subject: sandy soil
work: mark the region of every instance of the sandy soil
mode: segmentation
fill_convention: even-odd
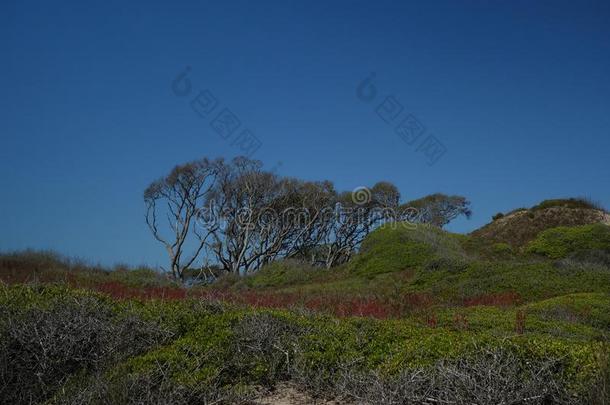
[[[277,405],[350,405],[345,402],[332,401],[317,399],[313,398],[307,394],[300,391],[290,384],[279,384],[274,391],[262,396],[251,403],[254,405],[268,405],[272,404]]]

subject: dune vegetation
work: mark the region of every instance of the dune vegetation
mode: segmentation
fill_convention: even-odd
[[[222,274],[213,282],[187,287],[151,269],[120,267],[107,269],[69,260],[53,253],[29,251],[3,254],[0,258],[0,403],[84,404],[173,403],[180,404],[255,403],[286,382],[308,395],[309,401],[331,399],[339,403],[409,404],[414,403],[519,403],[604,404],[610,400],[610,226],[600,223],[547,228],[520,246],[496,238],[450,233],[432,225],[392,223],[380,227],[367,235],[354,258],[330,269],[296,259],[275,260],[251,275]]]

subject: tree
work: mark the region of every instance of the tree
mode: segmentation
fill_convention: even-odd
[[[371,189],[371,199],[378,207],[383,208],[395,209],[398,208],[401,195],[398,189],[394,184],[387,182],[383,181],[375,184]]]
[[[465,197],[456,195],[450,196],[439,193],[435,193],[416,200],[411,201],[401,206],[401,210],[412,209],[417,210],[417,221],[434,225],[441,228],[457,217],[463,215],[469,219],[472,213],[469,207],[470,203]]]
[[[222,163],[221,161],[210,162],[206,158],[177,166],[166,176],[150,184],[144,192],[144,199],[146,206],[146,222],[156,240],[163,244],[169,256],[170,266],[169,270],[174,278],[182,281],[184,270],[189,268],[197,258],[204,247],[211,232],[204,233],[195,223],[199,212],[199,208],[205,197],[215,184],[217,174]],[[190,235],[194,235],[197,241],[192,245],[193,250],[190,254],[186,253]],[[158,220],[159,215],[165,216],[167,220],[165,228]]]
[[[203,159],[177,166],[166,176],[150,184],[143,194],[146,207],[146,221],[155,239],[164,245],[170,260],[170,272],[176,280],[184,280],[186,270],[216,268],[220,271],[243,275],[257,270],[269,262],[283,258],[296,258],[329,268],[348,261],[359,248],[365,237],[374,229],[388,221],[426,222],[441,227],[459,215],[470,216],[469,203],[464,197],[433,194],[400,206],[400,194],[396,186],[388,182],[379,182],[370,189],[338,193],[330,181],[313,182],[284,177],[262,170],[262,162],[239,156],[228,163],[221,159],[213,161]],[[163,215],[168,221],[157,221]]]
[[[235,159],[229,164],[224,166],[216,185],[209,195],[207,204],[216,207],[217,215],[221,225],[210,231],[214,242],[209,245],[209,250],[229,273],[246,274],[279,257],[286,257],[290,250],[290,241],[298,230],[295,223],[282,214],[298,202],[298,181],[291,179],[283,179],[273,173],[262,171],[260,162],[241,157]]]
[[[293,257],[308,261],[312,265],[321,264],[319,245],[326,239],[334,219],[337,194],[331,181],[310,182],[297,181],[294,205],[285,211],[286,220],[294,225],[296,232],[291,236],[286,252],[287,257]]]
[[[393,184],[386,182],[379,182],[368,191],[370,198],[359,198],[352,192],[344,192],[338,195],[334,213],[331,217],[321,244],[315,250],[322,253],[324,265],[328,268],[349,261],[353,255],[357,251],[365,237],[373,230],[384,223],[390,221],[397,221],[397,211],[400,195],[397,189]],[[366,190],[363,195],[367,194]]]

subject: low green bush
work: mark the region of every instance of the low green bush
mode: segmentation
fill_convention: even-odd
[[[468,256],[472,259],[495,261],[511,258],[517,254],[509,244],[502,242],[496,242],[492,239],[470,235],[469,235],[461,239],[461,244]]]
[[[575,209],[592,209],[605,211],[603,207],[599,204],[594,202],[589,199],[585,198],[568,198],[566,199],[553,199],[545,200],[530,209],[533,210],[541,210],[555,207],[559,207]]]
[[[505,215],[503,213],[500,212],[496,213],[496,214],[492,216],[492,220],[495,221],[504,217]]]
[[[507,261],[488,262],[480,261],[471,262],[466,269],[458,273],[445,270],[430,272],[423,269],[416,271],[414,276],[403,287],[404,292],[431,294],[440,301],[458,303],[466,298],[510,292],[518,293],[523,302],[530,302],[555,296],[586,291],[591,292],[605,293],[610,292],[610,271],[590,271],[586,269],[566,268],[555,267],[552,262],[526,263]]]
[[[327,270],[313,267],[301,261],[293,260],[282,260],[270,263],[254,274],[243,279],[242,283],[247,286],[256,288],[263,287],[276,287],[287,286],[300,283],[308,282]]]
[[[451,258],[436,258],[427,262],[424,267],[426,271],[442,271],[446,272],[450,274],[460,273],[468,268],[468,261],[463,259]]]
[[[9,288],[0,284],[0,382],[0,403],[23,404],[38,403],[45,400],[76,374],[95,372],[122,360],[144,352],[152,346],[168,341],[173,335],[157,323],[144,321],[132,312],[122,311],[107,298],[96,294],[59,287],[48,287],[32,288],[21,286]]]
[[[492,249],[494,253],[500,255],[504,255],[512,253],[512,247],[507,243],[501,242],[497,242],[499,243],[495,243],[492,245]]]
[[[606,293],[575,293],[552,298],[527,305],[527,311],[544,319],[554,321],[563,321],[574,323],[589,325],[604,331],[610,331],[610,294]]]
[[[592,249],[610,250],[610,226],[602,224],[593,224],[571,227],[559,227],[546,230],[540,233],[535,239],[528,244],[527,252],[541,254],[553,259],[565,258],[569,254],[580,251]]]
[[[176,284],[163,275],[149,268],[136,268],[132,269],[123,267],[111,271],[105,272],[105,280],[92,280],[95,281],[115,281],[131,287],[147,287],[176,285]]]
[[[102,283],[111,282],[117,282],[130,287],[138,287],[167,286],[176,284],[164,275],[150,268],[142,266],[133,268],[129,266],[118,264],[113,269],[87,263],[81,260],[68,258],[52,251],[44,251],[26,250],[16,252],[0,253],[0,280],[11,283],[42,282],[46,283],[57,282],[68,282],[74,285],[89,287]]]
[[[577,266],[597,266],[604,269],[610,269],[610,250],[596,249],[590,249],[586,250],[575,251],[569,255],[557,264],[564,267]]]
[[[452,234],[430,225],[423,225],[403,224],[399,223],[384,226],[369,234],[362,244],[361,251],[349,264],[350,270],[354,273],[370,277],[378,274],[399,271],[422,265],[436,258],[456,259],[466,257],[460,243],[461,235]]]
[[[406,375],[425,377],[418,386],[402,387],[414,390],[412,400],[416,399],[417,392],[428,392],[428,398],[461,402],[467,394],[455,388],[457,381],[444,378],[444,373],[467,376],[460,384],[483,377],[480,373],[492,370],[503,383],[489,380],[475,390],[477,396],[493,387],[500,402],[514,394],[521,399],[520,384],[532,384],[551,398],[584,399],[601,372],[595,358],[600,348],[593,344],[566,341],[547,337],[500,339],[487,334],[450,330],[442,328],[423,328],[405,321],[377,321],[369,319],[347,319],[339,321],[328,317],[305,318],[281,311],[250,311],[211,315],[202,320],[193,332],[169,345],[129,360],[105,374],[107,392],[125,392],[124,381],[153,382],[173,393],[178,386],[190,396],[221,399],[254,392],[257,386],[270,387],[280,381],[291,380],[317,394],[340,393],[344,398],[370,388],[364,376],[376,376],[378,385],[385,386],[389,394],[392,382]],[[160,396],[156,388],[150,387],[155,396]]]
[[[607,364],[599,360],[606,347],[601,343],[541,333],[534,318],[522,336],[506,333],[497,335],[483,326],[499,313],[508,325],[513,312],[502,313],[495,309],[468,309],[473,328],[456,328],[445,324],[441,315],[437,326],[425,326],[414,320],[377,320],[366,318],[337,318],[275,310],[238,309],[211,303],[186,300],[182,302],[128,301],[116,303],[101,295],[59,286],[2,286],[0,293],[0,377],[4,384],[0,390],[0,402],[5,403],[102,404],[170,403],[174,404],[237,403],[252,399],[258,390],[289,380],[317,395],[341,395],[348,400],[374,399],[361,393],[372,390],[386,397],[400,391],[408,403],[424,403],[431,398],[438,402],[470,403],[492,398],[497,402],[522,402],[537,390],[550,402],[586,403],[593,386],[605,375]],[[605,295],[574,296],[575,307],[592,306],[591,315],[608,310]],[[537,307],[532,306],[527,309],[538,315],[552,302]]]

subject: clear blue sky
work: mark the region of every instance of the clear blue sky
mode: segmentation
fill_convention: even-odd
[[[176,164],[203,156],[231,158],[240,151],[212,130],[209,118],[201,118],[189,107],[189,98],[174,95],[170,83],[187,66],[192,66],[190,77],[194,91],[208,89],[218,100],[219,108],[229,108],[263,144],[254,156],[282,174],[309,179],[329,179],[346,191],[384,179],[396,183],[406,200],[437,191],[463,194],[472,201],[473,219],[456,221],[449,229],[465,233],[489,221],[492,214],[554,197],[586,195],[610,207],[610,4],[606,2],[498,2],[274,1],[160,2],[152,1],[60,2],[6,1],[0,4],[0,143],[0,250],[47,248],[100,263],[165,264],[166,256],[145,225],[142,192],[146,185]],[[391,94],[403,105],[403,114],[411,114],[446,147],[446,153],[431,167],[424,154],[406,143],[375,112],[376,105]],[[356,86],[373,71],[378,97],[368,104],[356,97]]]

